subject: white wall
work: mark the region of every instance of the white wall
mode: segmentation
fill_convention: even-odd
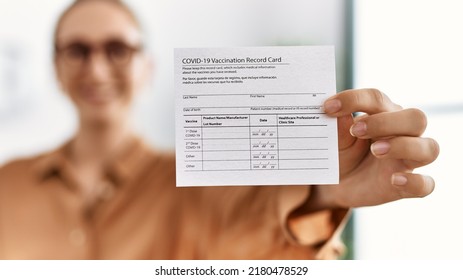
[[[462,169],[463,150],[461,145],[463,116],[463,90],[461,84],[463,77],[463,2],[455,0],[403,0],[357,0],[355,11],[356,38],[355,43],[356,87],[377,87],[390,96],[392,100],[407,107],[418,107],[427,111],[429,124],[426,136],[433,137],[440,143],[441,153],[438,159],[431,166],[419,169],[416,172],[432,175],[436,181],[436,189],[431,195],[423,199],[406,200],[385,205],[356,210],[356,257],[362,259],[462,259],[463,245],[463,225],[462,221],[463,205],[461,201],[463,196]]]

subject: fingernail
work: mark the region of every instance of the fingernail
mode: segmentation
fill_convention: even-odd
[[[358,122],[351,126],[350,130],[350,134],[353,136],[360,137],[358,136],[363,136],[366,134],[367,126],[365,122]]]
[[[386,141],[377,141],[371,145],[371,150],[374,155],[377,156],[386,154],[390,149],[390,143]]]
[[[324,109],[326,113],[332,114],[338,112],[341,108],[341,101],[337,99],[333,99],[326,101],[324,105]]]
[[[406,176],[399,174],[393,174],[392,177],[392,184],[395,185],[400,186],[404,186],[407,182],[408,180]]]

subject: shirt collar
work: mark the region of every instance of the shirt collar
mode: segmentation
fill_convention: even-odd
[[[58,174],[62,171],[64,166],[66,166],[66,157],[64,156],[66,148],[69,144],[69,142],[57,149],[41,156],[34,167],[34,171],[38,174],[40,179],[44,180],[50,177]]]
[[[131,138],[125,146],[109,160],[106,169],[106,176],[117,186],[122,186],[140,171],[149,159],[153,152],[151,150],[142,140],[136,137]],[[56,150],[42,156],[35,167],[40,179],[45,180],[56,175],[62,177],[72,184],[74,182],[72,169],[69,160],[69,150],[72,140],[71,140]]]
[[[141,139],[134,137],[127,143],[123,149],[112,158],[108,162],[107,168],[106,172],[108,177],[113,180],[116,185],[125,185],[125,183],[140,172],[147,163],[150,158],[153,152],[151,150]]]

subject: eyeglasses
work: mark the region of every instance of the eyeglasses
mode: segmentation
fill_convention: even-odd
[[[114,66],[126,66],[132,59],[133,55],[141,51],[142,47],[140,46],[131,46],[122,41],[115,40],[109,41],[99,46],[95,47],[82,42],[74,42],[61,48],[56,45],[55,50],[56,54],[67,64],[74,67],[81,67],[88,63],[93,53],[103,51],[106,58],[109,63]]]

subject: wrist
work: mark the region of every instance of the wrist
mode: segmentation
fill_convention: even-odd
[[[311,191],[309,199],[306,206],[307,206],[306,210],[309,212],[312,212],[324,210],[329,210],[341,208],[347,208],[343,202],[342,204],[342,194],[341,196],[342,191],[340,185],[311,185]]]

